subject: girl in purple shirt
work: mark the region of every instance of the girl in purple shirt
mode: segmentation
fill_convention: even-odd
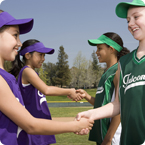
[[[45,59],[45,54],[49,54],[49,55],[54,53],[54,49],[50,48],[46,48],[43,44],[37,40],[33,39],[31,39],[24,42],[14,62],[13,61],[13,66],[10,72],[16,77],[18,74],[18,82],[22,95],[26,109],[31,113],[34,117],[39,118],[51,119],[51,115],[49,110],[48,107],[45,95],[49,96],[51,95],[55,96],[66,95],[70,96],[73,99],[77,99],[77,95],[75,89],[65,89],[53,86],[48,86],[40,79],[38,75],[35,71],[35,68],[40,68]],[[54,136],[38,135],[31,135],[31,137],[32,145],[46,145],[51,144],[56,142]],[[23,62],[20,61],[19,55],[23,56]]]
[[[22,19],[18,20],[13,17],[8,13],[0,10],[0,144],[3,145],[31,145],[31,138],[29,138],[28,134],[32,134],[51,135],[62,133],[71,132],[75,132],[79,131],[83,128],[87,128],[91,129],[93,121],[91,121],[87,119],[83,119],[80,121],[60,122],[54,121],[47,119],[43,119],[34,117],[25,109],[23,101],[19,87],[16,80],[14,76],[6,72],[4,68],[4,62],[7,61],[14,61],[15,57],[18,53],[18,48],[22,46],[22,45],[19,38],[19,34],[23,34],[28,32],[32,29],[33,23],[33,19]]]

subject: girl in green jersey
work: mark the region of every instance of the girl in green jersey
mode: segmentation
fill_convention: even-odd
[[[106,63],[107,68],[105,70],[99,82],[98,89],[97,87],[96,97],[94,97],[90,96],[87,92],[81,89],[77,90],[77,92],[81,94],[81,98],[84,98],[91,104],[96,108],[106,105],[106,104],[111,102],[111,100],[114,100],[114,91],[117,86],[117,82],[116,79],[117,75],[115,75],[118,67],[118,61],[120,57],[130,52],[127,48],[123,47],[123,42],[121,38],[118,34],[110,32],[109,32],[100,36],[98,39],[88,40],[88,43],[92,46],[97,46],[97,50],[96,52],[98,59],[100,63]],[[120,119],[120,115],[119,115],[111,119],[109,118],[102,119],[100,120],[96,120],[90,133],[89,140],[94,141],[99,145],[99,144],[106,145],[119,145],[121,130]]]
[[[118,80],[117,91],[120,93],[116,93],[115,101],[97,109],[93,109],[85,112],[79,113],[77,117],[79,121],[80,117],[91,118],[95,120],[105,118],[112,117],[121,113],[121,118],[122,130],[120,144],[123,145],[141,145],[145,144],[145,104],[144,106],[145,98],[145,43],[145,0],[134,0],[131,2],[123,2],[118,4],[116,8],[116,12],[117,16],[122,18],[126,18],[128,23],[128,29],[135,39],[139,41],[139,45],[137,49],[136,49],[132,52],[122,57],[121,58],[119,62],[118,69],[118,75],[119,75],[117,79]],[[84,132],[83,131],[79,133],[79,134]]]

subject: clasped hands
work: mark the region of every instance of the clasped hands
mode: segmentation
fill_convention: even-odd
[[[82,117],[83,118],[88,119],[89,123],[92,124],[92,125],[89,125],[92,127],[82,129],[80,132],[75,132],[75,134],[80,135],[87,135],[92,128],[94,122],[93,118],[92,120],[91,117],[91,113],[90,115],[89,111],[83,111],[85,112],[78,113],[75,119],[76,121],[80,121]],[[72,101],[76,101],[76,102],[81,100],[85,98],[87,96],[87,92],[81,89],[75,90],[76,89],[71,89],[72,91],[69,96],[66,96],[70,99],[72,99]]]

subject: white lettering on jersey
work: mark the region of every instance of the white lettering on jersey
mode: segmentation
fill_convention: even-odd
[[[104,88],[102,87],[98,87],[97,90],[96,94],[99,94],[103,92],[104,90]]]
[[[42,93],[38,90],[38,94],[41,98],[40,99],[40,106],[44,101],[45,103],[46,99]]]
[[[145,145],[145,140],[143,144],[140,145]]]
[[[18,127],[17,132],[17,139],[19,135],[22,130],[20,127]],[[19,102],[19,98],[15,98],[18,100]],[[24,105],[24,107],[25,107],[25,106]]]
[[[0,140],[0,145],[5,145],[1,142]]]
[[[130,74],[132,73],[125,75],[123,79],[123,85],[124,83],[123,87],[125,88],[125,92],[124,92],[125,94],[127,90],[134,87],[139,86],[145,85],[145,75],[141,75],[135,76]]]
[[[22,130],[20,127],[18,127],[17,132],[17,139],[19,135]]]

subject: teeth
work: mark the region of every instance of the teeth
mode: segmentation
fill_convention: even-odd
[[[15,49],[16,53],[17,52],[19,51]]]
[[[138,28],[134,28],[136,29],[133,29],[133,32],[137,30],[138,30]]]

